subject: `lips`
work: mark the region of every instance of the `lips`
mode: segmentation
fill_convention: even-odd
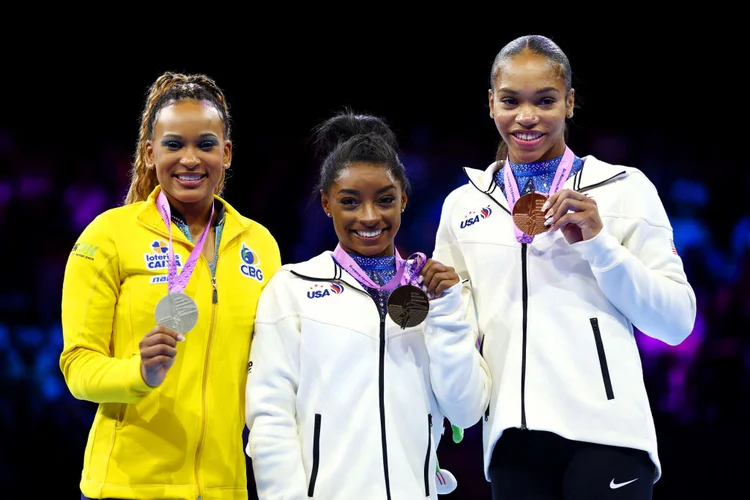
[[[197,181],[203,178],[207,177],[207,175],[205,174],[191,173],[182,173],[180,174],[175,174],[174,177],[182,181],[186,181],[188,182],[193,181]]]
[[[354,230],[353,232],[358,236],[363,239],[374,239],[378,237],[383,233],[384,229],[380,229],[366,230]]]
[[[544,135],[543,133],[536,131],[519,131],[517,132],[513,132],[512,135],[516,140],[524,142],[532,142],[537,140],[543,137]]]

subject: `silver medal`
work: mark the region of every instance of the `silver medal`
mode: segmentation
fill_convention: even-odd
[[[186,294],[178,292],[173,292],[162,298],[157,304],[155,310],[155,317],[157,324],[167,327],[181,334],[185,334],[193,328],[197,322],[198,316],[198,307],[194,300]]]

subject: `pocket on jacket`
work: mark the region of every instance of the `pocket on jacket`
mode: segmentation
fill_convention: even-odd
[[[313,441],[313,455],[312,468],[308,490],[308,497],[312,498],[314,495],[314,490],[319,468],[320,454],[320,443],[321,421],[321,414],[315,414]]]
[[[592,328],[597,351],[600,366],[606,395],[607,399],[610,400],[614,399],[613,389],[602,338],[599,326],[598,319],[594,317],[595,318],[590,318],[590,323]]]

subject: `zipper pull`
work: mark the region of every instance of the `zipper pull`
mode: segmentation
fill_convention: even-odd
[[[216,304],[218,300],[218,296],[216,286],[216,278],[212,276],[212,284],[213,288],[212,301],[213,304]]]

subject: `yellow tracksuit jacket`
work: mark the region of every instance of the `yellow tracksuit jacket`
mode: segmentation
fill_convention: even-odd
[[[201,255],[184,292],[194,298],[199,308],[198,322],[177,347],[177,356],[162,385],[154,389],[146,385],[140,373],[139,341],[155,326],[154,311],[157,302],[167,294],[168,232],[155,204],[158,186],[146,201],[112,209],[98,216],[83,232],[69,256],[65,271],[62,301],[63,350],[59,364],[73,397],[99,403],[86,447],[80,488],[87,497],[151,499],[160,498],[247,499],[246,464],[242,441],[248,359],[257,302],[262,289],[280,266],[280,255],[276,241],[265,227],[244,217],[218,197],[216,201],[225,205],[225,221],[214,280],[207,260]],[[172,236],[180,273],[193,245],[173,223]]]

